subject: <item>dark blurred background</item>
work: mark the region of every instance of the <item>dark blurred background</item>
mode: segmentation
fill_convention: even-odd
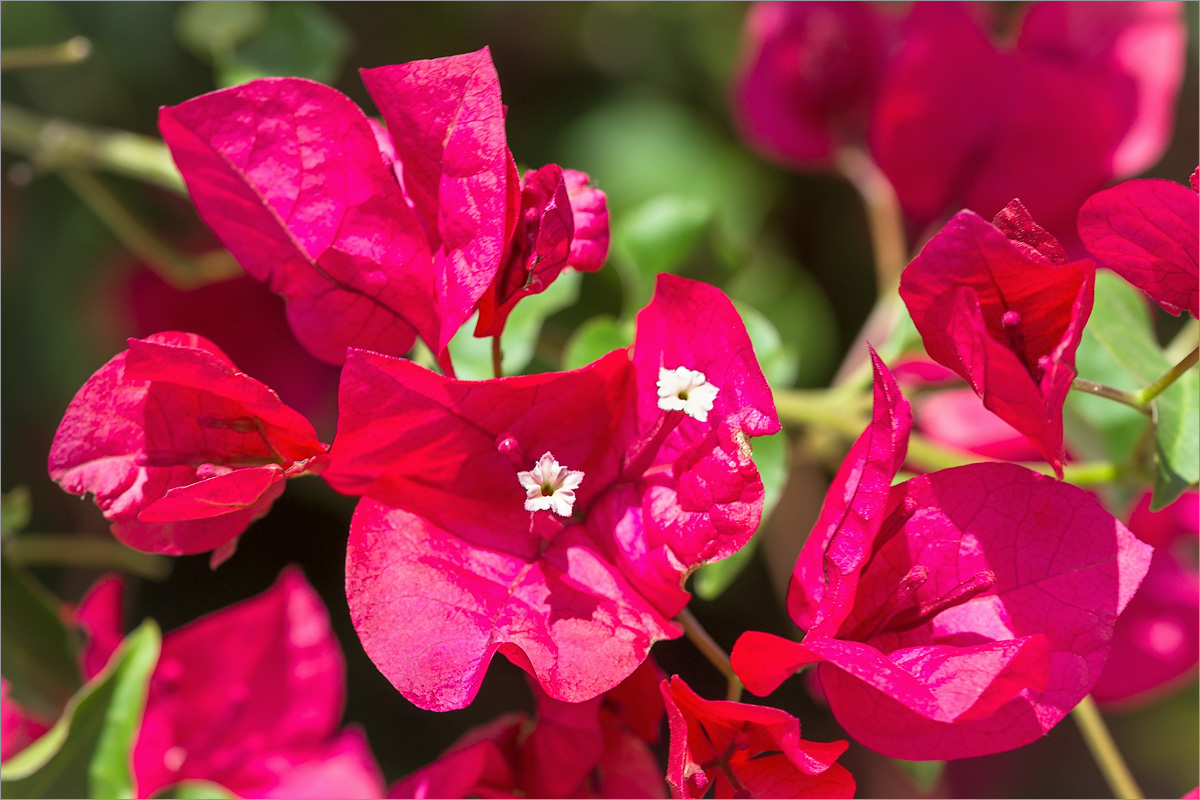
[[[777,339],[772,378],[777,385],[825,386],[873,305],[876,293],[866,222],[855,190],[834,175],[788,173],[763,162],[738,142],[726,100],[746,5],[723,3],[431,3],[231,4],[215,14],[202,3],[3,3],[0,44],[7,49],[88,37],[93,55],[80,64],[4,73],[0,92],[4,102],[50,116],[155,136],[157,109],[259,74],[306,74],[334,85],[374,114],[356,69],[491,48],[508,109],[508,142],[522,168],[552,162],[588,172],[610,200],[615,246],[609,267],[583,278],[578,302],[549,316],[530,368],[559,368],[563,348],[580,325],[598,315],[619,317],[645,303],[649,276],[663,268],[711,281],[760,312]],[[282,328],[282,302],[247,280],[182,292],[130,254],[81,196],[53,174],[41,174],[6,148],[0,221],[2,269],[1,489],[30,488],[33,532],[110,534],[95,505],[66,496],[46,476],[48,446],[67,403],[91,373],[125,346],[125,339],[172,326],[214,337],[241,368],[264,381],[313,419],[324,442],[333,438],[335,370],[308,360]],[[324,598],[345,651],[350,678],[346,720],[363,726],[389,782],[432,760],[468,727],[532,703],[519,671],[497,658],[474,706],[447,714],[419,711],[395,692],[364,655],[350,624],[343,588],[346,530],[354,503],[315,481],[298,481],[243,537],[237,554],[214,573],[203,555],[178,559],[166,581],[133,581],[128,623],[153,615],[166,631],[267,588],[286,564],[298,562]],[[1015,752],[952,764],[931,794],[971,796],[1103,796],[1108,790],[1068,719],[1043,740]],[[1178,795],[1197,783],[1197,694],[1194,686],[1145,709],[1112,717],[1113,732],[1149,796]],[[726,649],[745,628],[789,632],[761,554],[721,598],[693,603],[694,612]],[[153,232],[182,253],[203,253],[216,246],[184,198],[141,182],[104,175],[102,186]],[[1175,141],[1152,175],[1181,181],[1194,168],[1197,137],[1196,3],[1188,4],[1189,49]],[[859,781],[859,796],[921,796],[922,790],[898,765],[853,744],[843,762]],[[798,462],[789,496],[771,528],[797,540],[805,534],[824,490],[821,473]],[[685,640],[657,644],[653,653],[667,674],[680,673],[702,696],[722,695],[723,679]],[[801,718],[805,738],[827,740],[842,736],[836,722],[804,692],[803,681],[791,681],[769,700]],[[36,573],[60,596],[73,602],[99,573],[95,570],[42,568]]]

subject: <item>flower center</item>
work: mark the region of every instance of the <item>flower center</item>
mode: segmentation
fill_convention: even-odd
[[[681,411],[701,422],[707,422],[708,412],[712,410],[719,388],[708,382],[704,373],[681,366],[673,370],[660,368],[657,384],[658,408],[667,411]]]
[[[551,452],[546,452],[535,464],[532,470],[517,472],[517,478],[527,493],[524,507],[527,511],[534,512],[548,510],[562,517],[570,517],[576,500],[575,491],[581,484],[584,475],[583,471],[571,470],[560,464]]]

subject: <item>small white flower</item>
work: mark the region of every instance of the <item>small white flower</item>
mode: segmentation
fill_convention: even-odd
[[[708,412],[712,410],[719,388],[709,383],[703,373],[682,366],[672,370],[660,368],[657,386],[659,408],[668,411],[680,410],[701,422],[707,422]]]
[[[518,472],[517,477],[528,493],[524,508],[528,511],[550,510],[560,516],[567,517],[571,516],[575,497],[575,490],[579,488],[584,477],[584,471],[571,470],[561,465],[550,452],[546,452],[535,464],[531,471]]]

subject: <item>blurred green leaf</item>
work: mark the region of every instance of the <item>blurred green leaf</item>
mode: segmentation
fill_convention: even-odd
[[[633,340],[633,322],[620,322],[609,316],[598,316],[588,320],[574,332],[564,348],[563,359],[563,370],[572,370],[586,365],[614,350],[629,346]]]
[[[784,343],[779,332],[770,320],[755,308],[745,303],[735,302],[735,306],[743,319],[760,365],[769,384],[774,387],[790,386],[796,379],[799,363],[799,354],[796,347]]]
[[[702,241],[712,219],[713,211],[712,205],[702,198],[679,195],[664,195],[652,199],[616,220],[613,226],[613,262],[621,275],[625,291],[624,309],[629,314],[645,306],[651,298],[657,274],[677,272]]]
[[[936,787],[944,772],[946,765],[946,761],[908,761],[900,759],[891,760],[904,771],[922,793],[928,794]]]
[[[1172,366],[1155,338],[1150,313],[1142,293],[1114,274],[1103,271],[1097,274],[1095,300],[1092,313],[1083,335],[1087,345],[1080,343],[1086,363],[1080,363],[1080,377],[1125,389],[1137,389],[1157,379]],[[1198,386],[1196,372],[1190,371],[1155,399],[1152,406],[1156,445],[1157,471],[1152,507],[1158,509],[1170,503],[1200,476],[1200,454],[1197,397]],[[1094,404],[1075,401],[1081,414],[1099,427],[1115,450],[1111,457],[1118,459],[1126,455],[1136,441],[1132,420],[1111,410],[1102,411]],[[1124,371],[1128,377],[1120,375],[1102,362],[1105,356]],[[1091,398],[1114,405],[1113,401]],[[1086,367],[1099,373],[1085,372]]]
[[[781,497],[788,473],[788,441],[784,430],[773,435],[752,440],[754,461],[764,483],[764,505],[762,517],[758,530],[742,549],[725,559],[703,566],[696,572],[693,587],[697,595],[706,600],[716,599],[729,587],[745,567],[754,554],[760,534]]]
[[[0,496],[0,536],[6,537],[11,534],[24,529],[29,524],[31,512],[30,494],[27,486],[18,486]]]
[[[166,800],[227,800],[238,797],[221,785],[206,780],[190,780],[180,782],[157,793],[154,797]]]
[[[1200,479],[1200,375],[1194,367],[1184,374],[1153,402],[1158,460],[1151,510],[1159,510],[1173,502],[1189,487]]]
[[[807,271],[786,256],[763,246],[727,284],[727,292],[734,300],[750,304],[770,320],[788,349],[796,351],[797,375],[790,381],[772,381],[775,388],[784,388],[796,382],[803,386],[824,385],[834,370],[840,347],[833,309],[825,293]]]
[[[103,671],[85,685],[71,700],[53,728],[23,751],[7,761],[0,772],[4,797],[134,797],[130,754],[143,714],[149,679],[157,662],[161,641],[159,629],[153,621],[148,620],[126,638]]]
[[[209,63],[215,62],[220,54],[229,52],[237,45],[260,31],[266,23],[268,15],[267,4],[253,0],[200,0],[196,2],[183,4],[175,19],[175,32],[180,44],[198,58]]]
[[[780,177],[748,153],[743,146],[671,97],[653,94],[620,97],[588,113],[563,130],[560,162],[589,173],[597,184],[607,193],[613,218],[662,194],[681,192],[710,202],[723,233],[744,247],[755,239],[780,185]]]
[[[545,291],[521,299],[509,315],[501,338],[504,374],[509,375],[519,374],[532,360],[543,323],[549,317],[562,309],[575,303],[578,298],[582,275],[574,270],[566,270]],[[494,377],[492,362],[492,337],[478,338],[473,335],[476,323],[475,315],[456,334],[449,346],[457,378],[467,380],[482,380]]]
[[[0,671],[10,683],[14,699],[36,716],[53,720],[81,684],[76,656],[76,640],[59,616],[59,602],[33,579],[12,566],[7,559],[0,559],[0,659]]]
[[[302,77],[325,83],[333,83],[341,71],[352,40],[349,29],[338,19],[318,4],[309,2],[270,3],[266,22],[256,34],[239,43],[227,57],[223,57],[217,62],[218,85],[231,86],[259,78],[277,76]]]

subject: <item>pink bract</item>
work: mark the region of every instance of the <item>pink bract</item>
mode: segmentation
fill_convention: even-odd
[[[646,740],[628,726],[623,707],[610,703],[610,694],[580,703],[565,703],[552,699],[531,683],[537,706],[536,717],[511,713],[467,732],[439,759],[393,785],[389,795],[394,798],[535,797],[594,798],[652,797],[664,798],[667,794],[661,771]],[[664,709],[656,684],[662,677],[650,660],[612,692],[636,691],[648,710],[656,710],[655,741]],[[640,684],[655,678],[653,695],[643,696]]]
[[[766,2],[754,4],[745,20],[743,66],[732,95],[737,118],[745,137],[765,153],[798,167],[822,166],[831,161],[840,146],[862,142],[865,137],[870,108],[896,34],[896,23],[887,15],[864,3],[802,3]]]
[[[520,299],[544,291],[566,267],[592,272],[602,266],[607,254],[609,233],[606,197],[602,192],[587,186],[589,176],[552,164],[526,173],[521,182],[521,213],[501,266],[488,290],[480,300],[476,336],[500,336],[509,313]]]
[[[1186,309],[1195,317],[1200,317],[1200,270],[1200,231],[1197,220],[1200,215],[1200,198],[1195,189],[1171,181],[1148,179],[1128,181],[1092,195],[1078,213],[1079,234],[1086,248],[1099,263],[1112,269],[1143,291],[1169,313],[1179,315]]]
[[[801,168],[827,166],[838,148],[869,143],[871,154],[893,184],[905,213],[918,228],[936,220],[950,208],[964,206],[989,216],[1015,196],[1021,196],[1037,217],[1058,234],[1067,233],[1080,202],[1110,180],[1140,173],[1159,159],[1171,138],[1175,100],[1183,78],[1186,35],[1181,4],[1175,3],[1031,3],[1011,46],[996,43],[1013,36],[987,30],[998,18],[968,4],[916,3],[908,10],[859,4],[756,4],[746,18],[744,65],[733,101],[746,138],[769,155]]]
[[[643,661],[653,641],[682,634],[672,619],[689,600],[681,582],[695,567],[737,551],[756,529],[762,509],[763,486],[750,456],[749,438],[778,431],[773,401],[739,317],[726,296],[712,287],[664,274],[651,304],[640,313],[633,354],[621,349],[577,371],[472,382],[450,380],[408,362],[359,351],[352,353],[343,373],[339,427],[326,478],[340,492],[365,495],[354,515],[347,555],[347,592],[353,620],[367,652],[400,692],[421,707],[441,710],[465,706],[474,697],[494,652],[500,652],[535,676],[549,696],[568,702],[585,701],[614,687]],[[570,517],[525,509],[526,491],[518,477],[548,453],[566,469],[583,472]],[[698,369],[719,390],[705,421],[658,407],[659,369]]]
[[[933,237],[902,273],[900,293],[931,357],[961,375],[982,399],[985,406],[1028,438],[1060,475],[1063,461],[1062,405],[1075,375],[1075,354],[1093,303],[1094,265],[1088,260],[1067,263],[1060,245],[1033,221],[1018,200],[1011,202],[991,225],[970,210],[958,213]]]
[[[149,797],[184,779],[212,781],[243,797],[381,797],[383,781],[362,732],[354,728],[337,730],[345,701],[345,664],[321,600],[297,569],[287,569],[268,591],[164,635],[160,658],[151,677],[145,712],[132,756],[138,797]],[[92,589],[81,604],[77,616],[90,638],[89,651],[99,658],[111,641],[120,641],[121,582],[109,577]]]
[[[160,111],[160,127],[200,215],[249,274],[286,298],[289,321],[298,338],[317,358],[341,364],[348,346],[395,355],[406,353],[419,335],[450,372],[447,345],[496,278],[521,216],[522,200],[515,164],[507,146],[499,82],[488,48],[473,53],[364,70],[361,77],[386,122],[386,129],[366,117],[352,101],[329,87],[295,77],[262,79],[205,95]],[[603,221],[604,231],[584,226],[579,250],[607,241],[607,216],[596,211],[596,196],[570,186],[558,211],[571,220],[575,200],[582,223]],[[596,246],[588,254],[572,255],[572,266],[598,269]]]
[[[51,477],[71,494],[93,493],[116,537],[133,548],[176,555],[216,550],[215,562],[231,554],[237,537],[253,520],[264,515],[282,491],[285,477],[318,467],[325,451],[307,419],[283,404],[268,387],[239,371],[213,343],[193,334],[168,332],[129,341],[130,349],[114,357],[87,381],[68,407],[51,446],[48,467]]]
[[[1155,548],[1153,559],[1141,587],[1117,622],[1113,634],[1113,651],[1092,693],[1100,704],[1126,706],[1144,704],[1181,685],[1189,676],[1193,677],[1200,658],[1200,579],[1195,562],[1200,504],[1196,492],[1186,492],[1179,500],[1158,512],[1150,512],[1150,494],[1144,495],[1129,517],[1129,527],[1140,539]]]
[[[1089,692],[1108,656],[1115,622],[1149,568],[1151,551],[1082,490],[1010,464],[975,464],[920,476],[891,488],[884,506],[876,500],[874,488],[888,485],[903,455],[905,403],[886,368],[876,359],[877,398],[873,424],[858,441],[830,489],[820,520],[834,520],[832,533],[818,524],[798,559],[788,603],[794,620],[808,632],[801,643],[751,631],[739,638],[732,655],[734,667],[750,692],[766,695],[800,667],[817,663],[821,686],[836,717],[853,738],[889,756],[917,760],[965,758],[1019,747],[1043,735]],[[890,458],[885,443],[901,447]]]
[[[36,717],[9,696],[10,685],[6,679],[0,677],[0,761],[5,761],[23,750],[40,737],[50,728],[50,723]]]
[[[801,740],[799,720],[778,709],[725,701],[708,701],[695,694],[680,677],[676,676],[660,685],[667,706],[671,740],[667,777],[675,798],[699,798],[711,795],[717,798],[749,797],[760,798],[827,798],[854,797],[855,781],[847,770],[834,762],[848,747],[847,741],[824,743]]]

